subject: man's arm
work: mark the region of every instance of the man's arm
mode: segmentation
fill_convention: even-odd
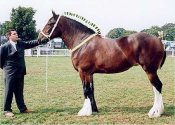
[[[24,48],[27,49],[32,48],[41,44],[44,44],[48,42],[49,41],[44,41],[40,42],[42,41],[32,40],[34,41],[23,42]]]

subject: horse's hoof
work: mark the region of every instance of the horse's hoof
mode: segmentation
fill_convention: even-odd
[[[89,112],[85,111],[87,110],[82,110],[82,109],[78,112],[78,116],[89,116],[93,113]]]
[[[164,109],[163,107],[152,107],[148,114],[149,118],[156,118],[161,116],[162,113],[163,115]]]

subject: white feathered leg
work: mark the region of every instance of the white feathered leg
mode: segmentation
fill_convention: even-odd
[[[164,110],[164,106],[162,96],[162,94],[158,91],[157,90],[154,86],[153,88],[154,94],[154,104],[150,111],[149,110],[148,116],[151,118],[158,117],[162,116],[160,115],[163,114]]]
[[[81,110],[78,112],[78,116],[90,116],[92,114],[92,110],[91,103],[89,98],[87,98],[86,100],[85,98],[84,104]]]

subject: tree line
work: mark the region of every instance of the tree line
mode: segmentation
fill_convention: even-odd
[[[36,12],[32,7],[23,7],[19,6],[18,8],[12,8],[12,10],[10,16],[10,21],[6,21],[3,23],[1,24],[0,22],[0,36],[5,35],[8,29],[13,28],[15,28],[17,31],[19,36],[22,40],[27,41],[32,40],[37,38],[39,31],[36,30],[36,21],[33,19]],[[144,29],[140,32],[146,32],[153,35],[158,36],[158,31],[163,31],[163,38],[164,40],[173,41],[175,40],[175,24],[173,23],[167,23],[161,27],[157,26],[152,26],[152,27],[148,29]],[[113,38],[118,38],[124,36],[126,36],[133,33],[136,33],[136,31],[125,30],[124,28],[113,28],[115,29],[111,29],[106,35],[106,37]]]
[[[148,29],[144,29],[140,32],[145,32],[152,35],[159,37],[158,31],[159,32],[161,31],[163,34],[162,39],[164,40],[171,41],[175,41],[175,24],[173,23],[168,23],[160,27],[158,26],[152,26],[152,27]],[[106,36],[106,37],[113,38],[118,38],[124,36],[126,36],[133,33],[136,33],[136,31],[125,30],[124,28],[115,28],[111,30],[110,30]]]

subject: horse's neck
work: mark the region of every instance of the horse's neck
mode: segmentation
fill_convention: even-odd
[[[90,35],[90,32],[81,31],[80,29],[72,26],[72,24],[71,24],[69,19],[63,18],[64,19],[60,20],[61,36],[62,38],[65,43],[65,45],[69,48],[67,49],[71,49],[73,48],[77,45],[88,36]]]
[[[88,36],[90,35],[85,33],[79,33],[81,32],[75,33],[71,32],[71,29],[70,31],[62,33],[62,38],[65,43],[65,45],[69,48],[67,49],[72,49],[76,46],[83,40]]]

